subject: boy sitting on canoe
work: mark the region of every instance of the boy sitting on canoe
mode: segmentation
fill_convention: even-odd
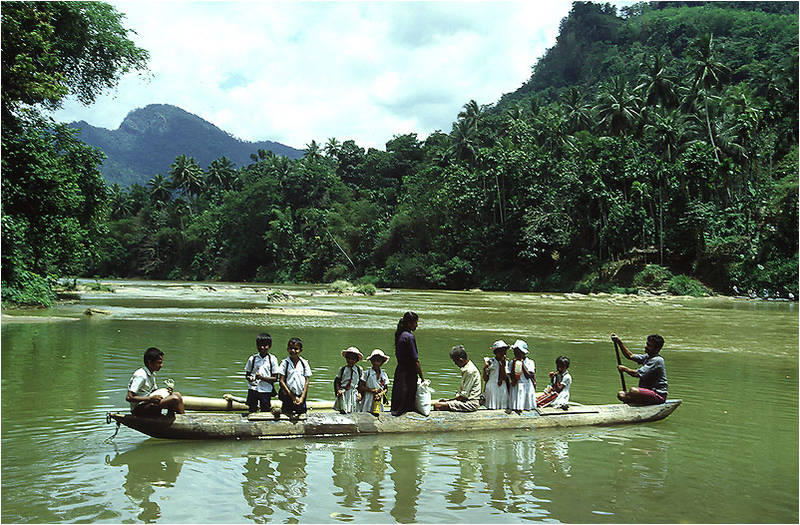
[[[161,415],[162,409],[168,409],[168,415],[175,413],[183,414],[185,411],[182,397],[179,392],[173,392],[172,388],[158,389],[155,373],[162,368],[164,353],[156,347],[150,347],[145,351],[143,359],[145,366],[136,370],[130,380],[126,397],[131,407],[131,413],[138,416],[157,417]]]
[[[433,403],[433,410],[465,412],[473,412],[477,410],[479,406],[479,400],[481,392],[481,377],[480,372],[468,357],[463,345],[456,345],[450,351],[450,356],[456,366],[460,367],[461,375],[461,386],[455,397],[450,399],[441,399],[437,402]]]
[[[627,359],[637,362],[641,366],[637,371],[620,364],[617,370],[639,378],[638,388],[633,386],[625,392],[619,391],[618,398],[624,403],[632,405],[650,405],[666,403],[668,385],[663,357],[659,353],[664,343],[663,337],[657,334],[649,335],[646,341],[645,354],[632,354],[617,335],[612,332],[611,339],[619,347]]]

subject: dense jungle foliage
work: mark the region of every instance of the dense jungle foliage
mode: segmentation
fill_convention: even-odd
[[[435,132],[422,141],[413,133],[393,137],[383,151],[332,138],[308,144],[303,159],[292,160],[259,150],[244,167],[221,157],[204,169],[191,157],[177,156],[168,173],[155,174],[146,186],[110,187],[107,194],[92,187],[92,199],[102,197],[101,214],[93,201],[82,244],[65,246],[21,221],[46,222],[61,235],[72,226],[42,212],[37,220],[10,206],[6,180],[6,6],[3,11],[3,274],[5,299],[8,276],[30,271],[40,276],[59,274],[278,282],[327,282],[344,278],[377,285],[514,290],[595,291],[648,287],[679,293],[701,293],[706,285],[721,293],[796,298],[798,293],[798,4],[761,2],[641,3],[618,12],[611,5],[576,2],[562,23],[557,43],[536,64],[529,82],[491,106],[466,103],[448,133]],[[52,142],[57,133],[23,135],[15,149],[37,156],[33,141]],[[90,153],[84,152],[82,170],[96,172]],[[16,191],[48,204],[31,186]],[[25,177],[41,177],[27,158]],[[45,171],[69,170],[51,161]]]

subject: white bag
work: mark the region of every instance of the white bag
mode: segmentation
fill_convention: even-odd
[[[433,391],[430,387],[430,381],[428,380],[423,381],[418,378],[416,397],[416,411],[423,415],[428,416],[431,411],[431,393]]]

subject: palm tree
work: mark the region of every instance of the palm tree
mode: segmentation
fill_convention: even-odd
[[[208,186],[224,190],[231,189],[235,174],[235,166],[231,160],[224,156],[212,161],[207,171],[206,182]]]
[[[342,145],[335,137],[330,137],[324,147],[324,150],[327,156],[332,158],[337,157]]]
[[[178,156],[170,167],[170,174],[173,187],[193,196],[199,195],[202,191],[204,183],[203,176],[203,171],[193,158],[182,154]]]
[[[715,154],[715,158],[719,163],[719,158],[713,136],[708,105],[712,90],[723,85],[730,75],[730,69],[725,65],[717,60],[714,51],[712,34],[705,34],[698,37],[688,48],[688,55],[693,60],[692,65],[693,82],[692,89],[698,98],[702,100],[709,139]]]
[[[651,107],[660,104],[669,109],[674,109],[677,105],[678,101],[675,81],[667,72],[664,56],[660,54],[652,56],[652,62],[643,61],[640,66],[644,72],[640,75],[641,83],[635,90],[643,89],[644,94],[644,102]]]
[[[607,126],[612,136],[624,134],[633,127],[640,117],[640,100],[637,95],[629,90],[627,80],[621,76],[615,76],[608,82],[604,84],[595,109],[601,126]]]
[[[584,101],[584,97],[577,87],[571,87],[561,95],[561,102],[568,125],[571,133],[581,130],[589,129],[592,125],[592,116],[591,118],[592,109],[590,105]]]
[[[319,146],[314,139],[310,143],[306,145],[306,151],[303,158],[306,158],[313,162],[320,160],[322,157],[320,152],[321,150]]]
[[[132,209],[132,202],[129,193],[120,187],[118,183],[113,183],[109,189],[109,195],[110,217],[115,220],[129,215]]]
[[[458,118],[466,121],[467,125],[473,128],[477,131],[478,129],[478,123],[483,114],[483,108],[473,99],[463,106],[464,110],[458,113]]]
[[[171,199],[171,185],[165,176],[161,174],[157,174],[148,181],[147,185],[149,189],[149,193],[152,200],[159,206]]]
[[[456,159],[468,161],[467,162],[472,170],[477,159],[478,146],[476,128],[469,124],[465,118],[457,121],[453,124],[453,130],[450,135],[451,139],[451,144],[448,150]]]

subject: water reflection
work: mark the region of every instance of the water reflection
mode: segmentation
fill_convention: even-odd
[[[445,498],[449,503],[457,505],[462,505],[467,499],[469,492],[473,491],[478,480],[479,473],[482,469],[480,464],[481,452],[477,449],[473,447],[461,447],[455,451],[454,458],[458,461],[459,467],[459,473],[451,483],[451,490],[446,494]]]
[[[177,480],[183,466],[184,458],[176,455],[160,457],[154,454],[149,447],[136,447],[121,454],[117,452],[113,458],[106,456],[106,464],[113,466],[127,466],[127,472],[123,486],[124,494],[142,509],[136,519],[146,523],[152,523],[158,521],[161,517],[161,510],[158,503],[150,499],[155,491],[154,486],[173,487]]]
[[[393,446],[389,448],[390,458],[390,465],[393,471],[390,475],[394,485],[395,498],[394,503],[390,511],[391,516],[399,523],[407,523],[416,522],[417,504],[420,494],[423,471],[422,461],[424,454],[422,447]]]

